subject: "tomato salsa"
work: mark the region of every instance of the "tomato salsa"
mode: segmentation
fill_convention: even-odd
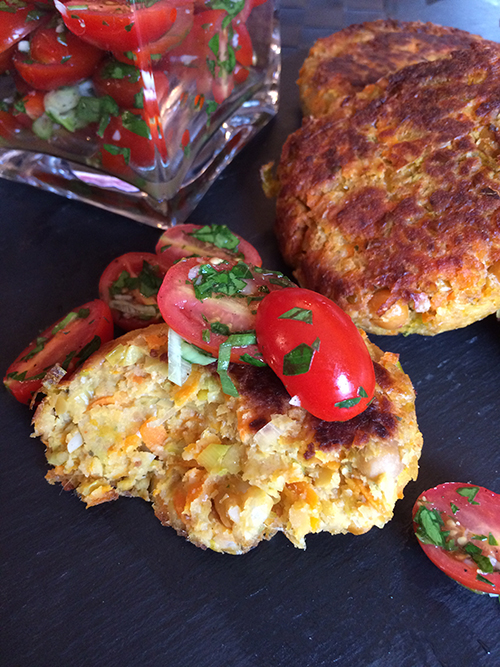
[[[232,95],[234,90],[251,84],[255,55],[247,20],[255,9],[266,2],[261,0],[111,0],[83,2],[76,0],[58,0],[42,2],[31,0],[4,0],[0,5],[0,75],[4,84],[0,89],[9,91],[0,100],[0,142],[67,156],[141,186],[144,180],[153,180],[157,170],[181,163],[209,137],[212,120],[220,105]]]

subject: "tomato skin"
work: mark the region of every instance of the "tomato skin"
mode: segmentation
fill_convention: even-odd
[[[237,234],[231,233],[240,240],[234,251],[226,250],[211,243],[204,242],[192,236],[192,233],[204,228],[200,225],[190,224],[184,224],[172,227],[164,232],[157,243],[155,249],[156,253],[168,258],[172,264],[181,259],[195,255],[205,257],[219,257],[223,259],[232,260],[240,258],[245,262],[258,267],[262,267],[262,260],[258,252],[252,245]]]
[[[140,109],[144,108],[152,115],[157,115],[159,106],[168,94],[169,86],[168,77],[162,72],[154,72],[146,74],[149,95],[145,98],[144,91],[146,87],[141,70],[133,65],[125,64],[111,57],[102,62],[94,73],[92,79],[97,93],[102,96],[109,95],[124,109]]]
[[[183,338],[189,342],[217,356],[221,344],[227,340],[228,334],[218,333],[212,329],[208,340],[204,338],[203,332],[208,331],[213,323],[220,323],[227,326],[230,334],[253,331],[255,327],[255,315],[263,294],[273,290],[280,290],[292,284],[289,280],[280,274],[244,264],[251,274],[243,296],[223,296],[219,293],[201,300],[196,297],[192,280],[197,280],[203,265],[211,267],[220,272],[228,272],[242,262],[222,260],[218,258],[194,257],[177,262],[167,273],[158,294],[158,305],[166,323]],[[245,354],[261,359],[261,354],[256,344],[232,348],[231,360],[240,363],[246,363],[240,357]]]
[[[116,258],[108,265],[101,276],[99,283],[99,296],[110,307],[113,320],[116,325],[127,331],[145,327],[163,321],[157,306],[157,291],[162,280],[171,264],[167,259],[152,253],[140,252],[130,252]],[[146,318],[129,314],[119,308],[119,301],[113,293],[113,286],[123,273],[127,272],[133,279],[140,275],[145,261],[153,268],[158,280],[158,286],[155,293],[150,296],[144,296],[138,288],[132,289],[125,287],[117,292],[123,300],[124,295],[129,295],[128,303],[133,303],[140,307],[147,306],[149,311],[156,311],[155,316]]]
[[[265,297],[258,307],[256,322],[257,341],[265,360],[282,381],[290,395],[296,399],[296,403],[318,418],[328,421],[346,421],[365,410],[373,396],[375,385],[374,367],[367,348],[359,332],[349,316],[330,300],[312,291],[300,288],[293,288],[271,293]],[[285,374],[285,365],[291,351],[305,343],[312,355],[310,365],[306,365],[306,371],[295,374]],[[311,313],[312,323],[281,317],[293,308],[298,308]],[[345,407],[335,404],[352,400],[353,406]]]
[[[49,15],[43,12],[39,12],[39,18],[31,18],[36,10],[35,4],[30,3],[22,8],[18,8],[10,0],[6,0],[6,5],[16,11],[1,11],[0,32],[0,53],[2,53],[16,43],[36,29],[39,26],[48,20]]]
[[[76,10],[70,9],[76,2],[55,0],[55,5],[68,29],[85,41],[103,50],[112,51],[122,51],[135,50],[143,44],[157,41],[161,36],[171,28],[176,19],[178,2],[174,3],[169,0],[160,0],[149,7],[143,7],[113,0],[103,0],[82,5],[77,3]]]
[[[496,595],[500,594],[500,564],[495,572],[480,574],[478,565],[467,550],[479,548],[483,556],[491,556],[500,562],[500,495],[482,487],[467,483],[448,482],[439,485],[421,494],[415,504],[413,510],[414,528],[420,545],[430,560],[446,574],[459,583],[475,592],[492,594]],[[451,537],[456,547],[456,538],[462,536],[468,541],[456,550],[448,550],[439,545],[426,542],[426,537],[421,532],[422,516],[418,514],[423,509],[437,512],[445,524],[442,529],[449,531],[449,537],[442,537],[449,543]],[[490,534],[497,544],[492,544]],[[479,540],[479,535],[485,539]],[[477,579],[478,575],[484,579]]]
[[[33,88],[47,91],[74,84],[81,80],[90,76],[103,56],[102,52],[82,41],[70,33],[66,35],[67,46],[60,43],[56,29],[41,27],[31,36],[30,45],[30,55],[17,51],[13,57],[13,64],[20,76]]]
[[[27,404],[39,390],[43,381],[43,377],[57,363],[62,365],[71,353],[74,353],[66,368],[68,377],[85,359],[77,357],[87,345],[95,343],[92,349],[96,349],[113,338],[113,324],[110,310],[103,301],[97,299],[71,311],[76,314],[83,313],[55,332],[54,331],[69,315],[62,318],[43,331],[35,340],[30,343],[9,367],[3,380],[5,385],[18,401]],[[24,374],[25,379],[19,379]],[[83,315],[87,310],[89,314]]]
[[[133,175],[132,169],[128,164],[144,168],[150,168],[154,167],[157,151],[162,158],[166,158],[166,147],[164,139],[158,133],[158,117],[150,115],[149,110],[131,109],[123,112],[120,116],[112,117],[103,134],[101,145],[102,166],[106,170],[119,175]],[[132,127],[130,120],[134,121],[136,116],[144,133],[140,134],[128,128]],[[114,147],[114,152],[110,147]]]
[[[155,41],[145,44],[131,51],[115,51],[114,54],[117,60],[143,68],[153,67],[158,68],[162,66],[164,58],[168,52],[183,42],[189,33],[193,25],[193,9],[192,5],[187,5],[178,8],[175,22],[165,34]]]

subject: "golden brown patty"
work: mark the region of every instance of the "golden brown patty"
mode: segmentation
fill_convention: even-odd
[[[415,417],[413,386],[393,353],[384,353],[366,340],[374,362],[377,382],[374,400],[365,412],[345,423],[323,422],[289,403],[290,398],[279,379],[268,369],[232,364],[229,372],[239,392],[238,398],[225,395],[214,367],[193,365],[188,379],[180,388],[167,380],[168,326],[157,324],[139,332],[132,332],[102,348],[72,379],[53,385],[34,416],[35,432],[47,446],[48,481],[76,491],[89,506],[130,494],[151,501],[159,520],[201,547],[239,555],[280,530],[298,547],[305,548],[305,534],[322,531],[362,533],[374,526],[382,527],[392,516],[394,505],[409,480],[416,478],[422,441]]]
[[[277,235],[284,258],[294,268],[299,284],[327,295],[348,312],[358,326],[373,333],[409,333],[432,334],[465,326],[494,312],[500,307],[500,179],[498,158],[500,154],[500,51],[477,45],[441,60],[410,66],[362,91],[349,100],[347,117],[336,120],[329,116],[309,120],[285,142],[278,173],[280,188],[277,204]]]
[[[319,117],[340,108],[344,98],[354,94],[381,78],[409,65],[424,61],[430,61],[448,56],[451,52],[468,47],[483,38],[454,28],[444,27],[430,23],[412,22],[403,22],[392,20],[381,20],[348,27],[328,37],[318,40],[311,49],[303,65],[298,82],[304,113]]]

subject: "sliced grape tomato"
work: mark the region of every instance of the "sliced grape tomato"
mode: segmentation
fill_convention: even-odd
[[[173,226],[162,234],[156,246],[156,252],[167,258],[173,263],[183,258],[195,256],[216,257],[229,260],[240,259],[247,263],[260,267],[262,263],[260,255],[253,246],[238,235],[230,231],[226,225],[207,225],[203,226],[191,224]]]
[[[171,264],[167,259],[153,253],[139,252],[129,252],[115,259],[106,267],[100,279],[99,286],[99,295],[110,307],[114,322],[125,331],[145,327],[151,324],[161,322],[162,318],[157,303],[157,294],[164,277]]]
[[[359,414],[367,407],[373,396],[375,385],[375,378],[373,364],[364,340],[349,316],[330,300],[313,291],[300,288],[291,288],[268,294],[261,302],[257,311],[256,324],[257,342],[265,360],[283,382],[295,405],[299,405],[318,418],[328,421],[345,421]]]
[[[186,340],[217,356],[222,343],[231,344],[230,360],[262,366],[262,359],[255,341],[255,318],[258,306],[264,296],[274,290],[282,289],[293,284],[283,274],[247,264],[242,261],[196,257],[179,261],[168,271],[158,294],[158,304],[164,319],[170,327]]]
[[[97,299],[75,309],[49,327],[36,337],[9,367],[3,380],[6,387],[19,402],[28,403],[39,390],[46,375],[54,365],[58,364],[69,374],[82,363],[103,344],[113,338],[113,323],[109,307],[102,301]]]
[[[153,2],[120,2],[116,0],[104,0],[82,3],[77,0],[63,1],[55,0],[55,5],[68,29],[84,40],[103,50],[116,51],[134,50],[142,44],[156,41],[175,24],[177,13],[177,5],[185,4],[184,0],[175,3],[168,0],[157,0]]]
[[[500,495],[482,487],[467,483],[448,482],[437,486],[421,494],[414,505],[413,512],[414,529],[420,545],[430,560],[446,574],[457,582],[474,591],[496,595],[500,594]]]

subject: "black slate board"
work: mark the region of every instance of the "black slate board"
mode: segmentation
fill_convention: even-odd
[[[399,355],[417,390],[417,413],[424,440],[419,479],[408,486],[403,500],[397,503],[394,518],[385,528],[359,536],[311,535],[306,552],[295,549],[281,534],[241,558],[199,550],[160,525],[146,502],[131,498],[86,510],[76,496],[44,481],[47,468],[41,443],[31,438],[30,411],[0,391],[0,433],[1,555],[3,579],[1,588],[0,666],[24,667],[161,665],[171,667],[422,667],[500,666],[500,607],[496,599],[472,594],[445,577],[423,554],[411,530],[411,507],[421,491],[443,481],[470,481],[500,492],[500,383],[500,325],[493,316],[468,328],[434,337],[377,337],[376,344]],[[131,250],[152,251],[159,232],[124,218],[18,184],[0,181],[0,285],[2,376],[10,362],[40,330],[77,305],[96,297],[99,274],[112,258]],[[263,197],[257,169],[266,161],[278,158],[283,140],[301,122],[294,82],[303,54],[288,45],[284,61],[282,107],[279,115],[225,171],[190,219],[195,223],[224,222],[257,246],[267,266],[283,268],[272,233],[274,204]],[[439,19],[451,7],[448,23],[466,29],[472,2],[388,3],[397,18]],[[492,4],[478,1],[474,20],[484,8],[484,25],[474,25],[474,31],[498,39],[498,17],[492,26]],[[308,9],[312,17],[317,3],[298,0],[285,15],[289,24],[299,20],[296,7]],[[379,10],[383,3],[367,0],[351,6]],[[354,11],[359,21],[372,16]]]

